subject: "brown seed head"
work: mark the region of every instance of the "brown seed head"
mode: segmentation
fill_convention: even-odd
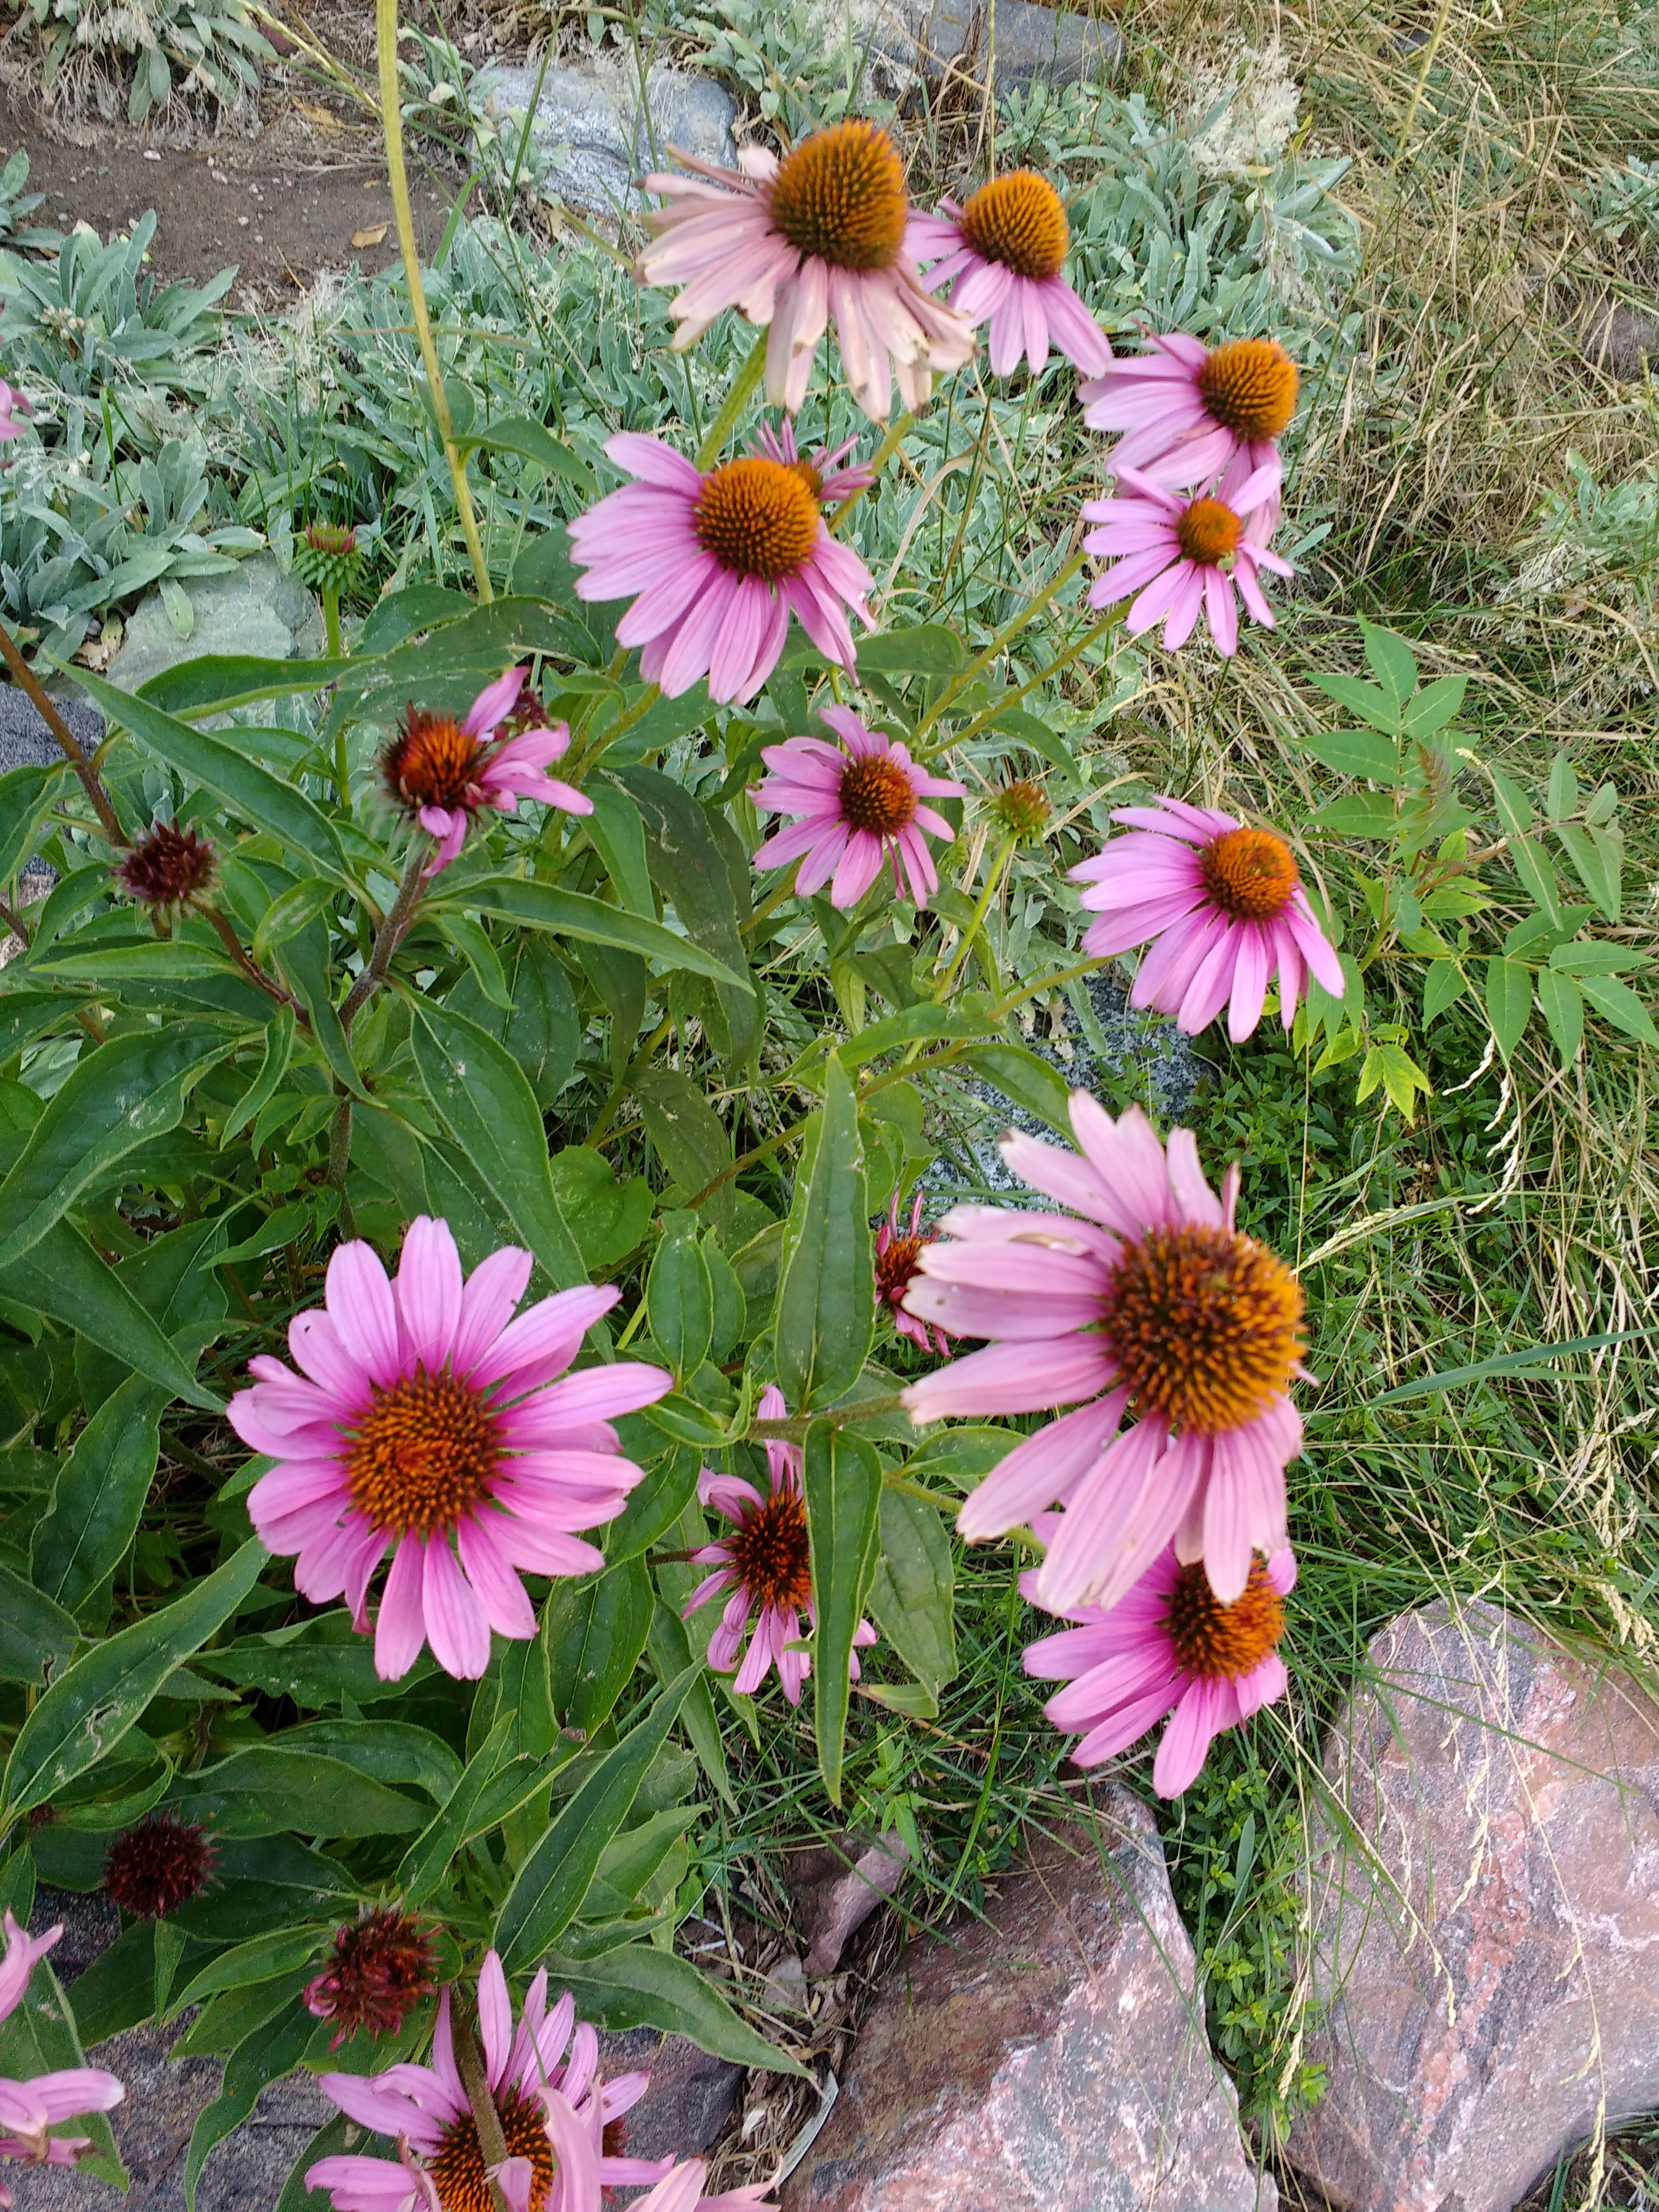
[[[448,809],[475,807],[480,801],[476,779],[486,750],[477,738],[465,732],[451,714],[422,710],[410,703],[402,726],[381,755],[381,770],[385,787],[394,802],[411,813],[427,805]]]
[[[137,840],[116,871],[119,883],[129,896],[158,913],[191,905],[210,889],[216,872],[217,856],[216,847],[191,829],[183,829],[177,823],[158,823]]]
[[[105,1858],[104,1887],[115,1903],[131,1916],[149,1919],[164,1918],[207,1887],[216,1863],[216,1850],[200,1824],[184,1822],[166,1809],[148,1814],[135,1826],[118,1833],[108,1846]]]
[[[793,1487],[775,1491],[727,1537],[732,1565],[757,1607],[801,1610],[811,1597],[811,1585],[808,1532],[803,1498]]]
[[[1298,390],[1298,371],[1284,348],[1273,341],[1245,339],[1230,342],[1212,351],[1198,374],[1198,387],[1214,421],[1242,439],[1256,441],[1276,439],[1288,425],[1294,412]]]
[[[413,1377],[371,1392],[371,1401],[347,1448],[347,1475],[351,1503],[375,1528],[398,1536],[453,1529],[488,1488],[501,1462],[501,1419],[469,1383],[445,1374],[433,1375],[418,1366]]]
[[[492,2212],[495,2200],[473,2118],[468,2113],[448,2123],[428,2169],[443,2212]],[[494,2096],[508,2157],[527,2159],[532,2170],[527,2212],[545,2212],[556,2175],[556,2161],[541,2107],[515,2087],[504,2086]]]
[[[767,194],[775,228],[805,257],[817,257],[842,270],[864,273],[890,268],[902,249],[908,209],[902,162],[887,132],[870,122],[857,120],[836,124],[811,135],[781,161]]]
[[[1200,872],[1208,896],[1223,911],[1238,920],[1264,922],[1277,919],[1291,903],[1300,881],[1295,858],[1284,840],[1267,830],[1243,827],[1226,832],[1202,848],[1200,856]]]
[[[914,820],[917,804],[915,790],[903,768],[886,754],[872,754],[851,757],[842,771],[839,788],[839,804],[842,818],[854,829],[884,837],[894,836]]]
[[[432,1990],[434,1954],[427,1929],[397,1907],[374,1907],[337,1929],[326,1967],[305,1988],[305,2002],[314,2016],[337,2021],[331,2051],[364,2028],[372,2035],[397,2033],[408,2010]]]
[[[1251,1239],[1227,1229],[1188,1224],[1149,1232],[1139,1243],[1126,1243],[1109,1277],[1102,1318],[1122,1377],[1141,1406],[1179,1429],[1206,1435],[1240,1427],[1263,1412],[1274,1396],[1285,1391],[1302,1354],[1303,1295],[1296,1277],[1275,1255]]]
[[[1243,535],[1243,522],[1234,510],[1218,500],[1204,495],[1192,500],[1175,525],[1178,547],[1184,558],[1201,564],[1216,566],[1235,554]]]
[[[1201,1560],[1182,1565],[1170,1598],[1165,1624],[1184,1672],[1199,1680],[1237,1680],[1249,1674],[1276,1649],[1285,1629],[1283,1600],[1267,1576],[1265,1563],[1258,1553],[1252,1563],[1246,1588],[1236,1602],[1224,1603],[1215,1597]]]
[[[966,242],[986,259],[1003,264],[1024,276],[1040,283],[1055,276],[1063,264],[1069,245],[1069,228],[1066,211],[1052,184],[1036,172],[1022,168],[994,179],[973,193],[963,210],[958,227]]]
[[[760,455],[744,455],[724,465],[708,474],[694,504],[693,527],[698,542],[727,572],[774,583],[798,574],[811,556],[821,527],[817,500],[800,469]]]

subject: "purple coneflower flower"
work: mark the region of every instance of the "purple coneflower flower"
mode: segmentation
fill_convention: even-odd
[[[125,2086],[113,2074],[100,2069],[78,2066],[19,2079],[0,2076],[0,2160],[60,2166],[73,2166],[90,2147],[88,2137],[52,2136],[51,2127],[89,2112],[108,2111],[125,2099]],[[36,1964],[60,1939],[64,1930],[61,1923],[39,1937],[29,1937],[8,1908],[0,1921],[6,1951],[0,1963],[0,2021],[6,2021],[21,2002]],[[0,2205],[10,2206],[11,2194],[0,2184]]]
[[[1252,471],[1266,464],[1294,412],[1299,385],[1297,366],[1277,342],[1243,338],[1209,350],[1194,337],[1178,333],[1148,337],[1146,353],[1116,357],[1079,390],[1090,428],[1124,433],[1106,465],[1120,475],[1126,467],[1141,471],[1163,485],[1179,488],[1212,479],[1242,453]]]
[[[939,880],[923,832],[950,842],[956,834],[947,820],[921,801],[927,798],[963,796],[964,785],[932,775],[915,764],[905,744],[869,729],[852,709],[830,704],[819,716],[842,740],[841,746],[812,737],[797,737],[762,751],[769,772],[750,794],[757,808],[797,817],[787,827],[776,830],[752,856],[755,867],[768,869],[801,860],[794,889],[807,896],[830,883],[831,904],[843,910],[857,904],[890,856],[896,891],[902,895],[906,878],[915,903],[922,906]]]
[[[1261,1018],[1267,981],[1278,974],[1282,1027],[1290,1030],[1310,972],[1336,999],[1345,989],[1340,960],[1316,921],[1289,845],[1272,830],[1243,825],[1229,814],[1160,796],[1144,806],[1115,810],[1111,817],[1133,834],[1109,841],[1097,856],[1071,870],[1072,879],[1086,884],[1080,903],[1103,915],[1084,933],[1084,952],[1105,959],[1154,939],[1137,970],[1129,1003],[1170,1015],[1188,1034],[1197,1034],[1227,1005],[1229,1036],[1237,1042],[1249,1036]]]
[[[366,1633],[368,1587],[389,1547],[393,1554],[374,1626],[376,1671],[385,1680],[401,1678],[428,1641],[440,1666],[455,1678],[477,1679],[489,1664],[491,1632],[527,1639],[538,1625],[519,1573],[581,1576],[604,1565],[602,1553],[576,1534],[613,1518],[642,1471],[620,1454],[611,1419],[653,1402],[672,1386],[663,1370],[623,1361],[566,1374],[587,1329],[619,1297],[614,1287],[566,1289],[512,1318],[532,1272],[530,1252],[501,1247],[465,1278],[448,1224],[421,1216],[409,1226],[395,1282],[367,1242],[341,1243],[328,1262],[325,1310],[302,1312],[289,1325],[289,1344],[301,1376],[266,1354],[249,1362],[255,1384],[232,1397],[228,1419],[245,1443],[279,1462],[249,1492],[249,1512],[260,1539],[275,1554],[296,1555],[295,1589],[315,1604],[344,1594],[357,1628]]]
[[[1260,567],[1288,577],[1291,565],[1267,550],[1267,540],[1277,515],[1282,476],[1276,459],[1252,471],[1239,459],[1210,490],[1189,495],[1170,490],[1133,468],[1118,467],[1116,495],[1083,505],[1083,519],[1103,526],[1084,537],[1085,550],[1115,561],[1091,585],[1087,599],[1097,610],[1114,606],[1134,592],[1125,626],[1137,635],[1164,618],[1163,645],[1172,652],[1187,643],[1202,611],[1217,651],[1228,657],[1237,651],[1238,628],[1235,590],[1255,620],[1270,628],[1275,620],[1257,579]]]
[[[1061,274],[1070,241],[1066,213],[1053,185],[1036,172],[1021,168],[993,179],[973,193],[964,205],[944,198],[934,215],[913,214],[906,234],[907,246],[927,269],[927,281],[933,289],[954,279],[950,304],[975,325],[989,319],[989,361],[994,374],[1010,375],[1024,354],[1034,375],[1044,368],[1051,345],[1088,376],[1098,375],[1112,361],[1112,349],[1104,333]]]
[[[899,1200],[897,1191],[893,1194],[888,1220],[880,1226],[876,1239],[874,1267],[878,1302],[887,1309],[897,1333],[907,1337],[925,1352],[936,1352],[939,1357],[950,1358],[950,1347],[942,1332],[907,1311],[904,1301],[910,1285],[919,1272],[922,1249],[935,1240],[921,1231],[923,1196],[919,1189],[915,1194],[908,1230],[901,1233],[898,1217]]]
[[[435,875],[459,854],[475,815],[486,804],[506,814],[514,811],[523,797],[538,799],[578,815],[592,813],[593,803],[577,789],[544,773],[548,764],[563,755],[570,744],[568,725],[519,731],[497,745],[497,730],[513,715],[528,672],[515,666],[481,691],[464,720],[409,705],[403,725],[381,757],[381,772],[389,797],[439,842],[425,874]]]

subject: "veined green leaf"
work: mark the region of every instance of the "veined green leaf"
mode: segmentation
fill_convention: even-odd
[[[775,1361],[778,1381],[793,1411],[804,1412],[832,1401],[856,1382],[869,1349],[874,1326],[873,1267],[863,1152],[853,1080],[834,1057],[826,1067],[825,1100],[811,1165],[798,1194],[789,1255],[781,1283],[775,1326]]]
[[[706,952],[694,942],[641,915],[607,905],[599,899],[526,878],[497,876],[469,884],[456,894],[456,902],[484,915],[495,915],[520,926],[621,949],[746,990],[750,987],[746,978]],[[441,904],[441,897],[428,902],[434,908]]]
[[[500,418],[482,431],[475,430],[454,441],[458,450],[464,454],[480,450],[509,453],[530,459],[548,472],[592,496],[598,489],[590,468],[572,448],[555,436],[542,422],[526,415]]]
[[[590,1962],[550,1954],[546,1960],[550,1979],[574,1994],[580,2016],[613,2029],[647,2026],[687,2036],[702,2049],[741,2066],[805,2075],[806,2069],[766,2042],[744,2022],[706,1976],[688,1960],[651,1944],[629,1942]]]
[[[1564,1066],[1577,1058],[1583,1036],[1585,1006],[1582,992],[1571,975],[1551,965],[1540,969],[1536,980],[1537,998]]]
[[[0,1680],[42,1686],[49,1668],[55,1673],[68,1658],[81,1636],[73,1616],[32,1583],[0,1561]]]
[[[69,1223],[60,1221],[32,1247],[22,1261],[0,1273],[0,1294],[59,1320],[126,1366],[162,1385],[170,1395],[211,1412],[222,1412],[222,1401],[204,1388],[157,1322],[118,1273],[107,1266]]]
[[[1486,1011],[1501,1054],[1507,1062],[1520,1042],[1529,1019],[1532,1004],[1532,982],[1530,972],[1520,961],[1492,957],[1486,961]]]
[[[647,1275],[646,1293],[648,1323],[653,1340],[669,1360],[679,1385],[696,1372],[708,1355],[713,1331],[713,1294],[708,1266],[698,1242],[696,1217],[678,1210],[665,1216],[663,1235]]]
[[[560,1723],[589,1741],[605,1723],[633,1675],[647,1642],[654,1599],[645,1563],[637,1556],[579,1583],[568,1577],[556,1581],[544,1608],[542,1633],[547,1653],[550,1697]]]
[[[164,1395],[148,1378],[132,1375],[97,1409],[61,1464],[50,1508],[31,1533],[30,1575],[36,1587],[72,1613],[79,1609],[120,1562],[133,1539],[155,1476],[159,1451],[159,1421]]]
[[[853,1433],[816,1422],[806,1433],[803,1480],[811,1548],[812,1589],[817,1619],[811,1670],[815,1732],[821,1774],[831,1802],[840,1804],[843,1741],[849,1701],[849,1669],[854,1638],[873,1564],[883,1487],[880,1462],[872,1446]]]
[[[890,1486],[884,1486],[879,1498],[879,1545],[866,1601],[875,1621],[906,1666],[933,1699],[957,1672],[953,1619],[954,1560],[951,1540],[936,1507]]]
[[[1601,975],[1580,974],[1577,980],[1583,998],[1597,1012],[1626,1035],[1650,1045],[1659,1045],[1659,1031],[1643,1001],[1631,988],[1616,978]]]

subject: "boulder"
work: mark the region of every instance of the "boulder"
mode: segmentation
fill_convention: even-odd
[[[622,2142],[627,2155],[638,2158],[685,2157],[704,2153],[714,2144],[732,2110],[744,2078],[744,2068],[706,2053],[684,2036],[647,2027],[600,2033],[600,2073],[606,2078],[636,2069],[650,2072],[650,2089],[621,2121]]]
[[[882,1903],[895,1894],[909,1861],[909,1850],[896,1831],[887,1831],[878,1840],[848,1833],[826,1844],[791,1853],[786,1861],[785,1879],[799,1928],[808,1946],[803,1963],[805,1977],[814,1980],[835,1973],[847,1942]]]
[[[1111,80],[1121,66],[1125,49],[1121,33],[1107,16],[1035,4],[1035,0],[994,0],[994,41],[992,0],[850,0],[848,26],[852,37],[899,75],[960,90],[982,87],[988,60],[994,93],[999,99],[1040,82],[1059,88],[1081,81]]]
[[[495,117],[527,112],[535,100],[530,135],[544,163],[542,189],[588,211],[612,216],[646,202],[638,179],[657,167],[668,165],[671,146],[711,162],[730,167],[736,160],[732,132],[737,106],[731,94],[714,79],[656,63],[647,70],[645,105],[639,102],[637,78],[618,55],[547,71],[537,99],[538,69],[500,66],[483,73],[477,91]]]
[[[1175,1908],[1152,1814],[1119,1784],[1099,1788],[1093,1816],[1043,1841],[987,1902],[985,1919],[962,1920],[945,1935],[912,1945],[887,1979],[866,2023],[833,2111],[784,2189],[784,2212],[1276,2212],[1274,2183],[1255,2171],[1241,2137],[1232,2086],[1210,2052],[1194,1990],[1194,1951]]]
[[[1579,331],[1584,356],[1592,366],[1620,381],[1640,381],[1650,362],[1659,374],[1659,311],[1641,308],[1605,296],[1583,308]]]
[[[127,623],[124,642],[109,666],[109,681],[131,692],[160,672],[204,654],[249,654],[277,659],[320,658],[325,641],[322,618],[310,592],[295,574],[283,573],[271,553],[261,550],[220,574],[184,580],[179,586],[191,605],[191,623],[188,636],[180,635],[158,590],[143,599]]]
[[[1565,2148],[1618,2120],[1659,2108],[1659,1706],[1624,1672],[1585,1662],[1487,1603],[1437,1604],[1397,1620],[1372,1643],[1373,1680],[1354,1695],[1332,1731],[1324,1771],[1343,1820],[1313,1838],[1310,1858],[1316,2007],[1327,2011],[1304,2055],[1328,2069],[1328,2094],[1291,2136],[1290,2155],[1338,2207],[1379,2212],[1509,2212]]]

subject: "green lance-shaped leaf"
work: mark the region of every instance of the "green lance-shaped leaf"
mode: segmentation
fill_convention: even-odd
[[[1561,823],[1554,828],[1587,893],[1596,902],[1609,921],[1617,924],[1620,915],[1624,838],[1617,828],[1584,827]]]
[[[655,1599],[643,1560],[637,1556],[589,1579],[556,1581],[544,1612],[543,1633],[548,1656],[550,1693],[561,1724],[589,1741],[609,1717],[635,1671],[647,1639]]]
[[[55,803],[68,787],[64,779],[67,761],[45,764],[28,763],[0,775],[0,882],[8,882],[35,851],[40,830]]]
[[[653,1339],[671,1363],[678,1382],[696,1373],[708,1355],[712,1338],[714,1304],[708,1267],[698,1241],[696,1216],[678,1210],[665,1216],[663,1235],[649,1271],[646,1291],[647,1318]]]
[[[647,2026],[684,2034],[704,2050],[738,2065],[804,2075],[807,2069],[767,2043],[745,2024],[712,1984],[690,1962],[648,1943],[628,1943],[609,1951],[595,1961],[580,1961],[554,1956],[548,1959],[550,1982],[574,1993],[579,2016],[613,2029]]]
[[[31,1577],[37,1588],[71,1612],[76,1611],[117,1566],[131,1542],[153,1481],[158,1459],[161,1394],[148,1378],[132,1375],[95,1412],[61,1466],[48,1511],[33,1528],[30,1548]]]
[[[647,1772],[664,1743],[698,1671],[689,1668],[659,1692],[647,1716],[606,1755],[570,1798],[522,1867],[501,1910],[495,1933],[495,1947],[509,1972],[525,1970],[538,1960],[576,1916],[606,1846],[624,1821]]]
[[[1069,1109],[1069,1088],[1061,1077],[1035,1054],[1019,1045],[996,1043],[973,1047],[961,1055],[963,1061],[985,1078],[1014,1103],[1032,1113],[1069,1139],[1072,1134]]]
[[[732,1169],[733,1157],[730,1136],[700,1088],[675,1069],[659,1068],[642,1073],[634,1083],[648,1136],[671,1176],[688,1197],[697,1195],[709,1183]],[[707,1210],[718,1226],[724,1227],[731,1218],[732,1186],[729,1181],[708,1200]]]
[[[74,1200],[132,1151],[179,1123],[189,1091],[215,1062],[227,1055],[237,1042],[229,1032],[193,1026],[145,1030],[112,1039],[77,1063],[50,1103],[0,1189],[0,1271],[21,1259],[62,1217]]]
[[[80,1638],[74,1617],[22,1577],[0,1561],[0,1680],[42,1686],[49,1667],[55,1671],[67,1659]]]
[[[253,1122],[275,1093],[289,1066],[296,1033],[295,1018],[291,1006],[282,1006],[266,1029],[261,1065],[239,1101],[228,1115],[221,1134],[221,1144],[226,1144]]]
[[[743,979],[742,985],[719,987],[716,994],[726,1034],[717,1048],[739,1063],[747,1061],[757,1041],[759,1006],[748,980],[748,962],[740,930],[751,908],[747,855],[733,842],[724,817],[706,809],[682,784],[652,769],[638,767],[619,770],[617,779],[636,803],[644,833],[650,874],[696,943]]]
[[[562,1213],[550,1173],[547,1140],[539,1109],[525,1075],[505,1047],[477,1025],[424,998],[414,997],[411,1038],[416,1066],[428,1098],[552,1283],[562,1289],[586,1280],[581,1257]]]
[[[129,694],[77,667],[73,680],[101,707],[111,726],[126,729],[144,750],[174,770],[185,782],[210,791],[256,830],[274,834],[313,869],[349,889],[351,882],[339,842],[326,816],[300,788],[282,780],[219,734],[195,728],[144,698]]]
[[[134,1727],[168,1675],[228,1619],[252,1588],[268,1556],[262,1545],[251,1540],[212,1574],[170,1604],[95,1646],[52,1684],[23,1724],[0,1781],[0,1826],[62,1791],[67,1784],[103,1758]]]
[[[410,1799],[372,1778],[361,1761],[327,1756],[311,1749],[289,1750],[281,1737],[268,1742],[249,1745],[213,1765],[176,1778],[166,1802],[185,1820],[199,1822],[221,1837],[252,1839],[291,1829],[309,1836],[348,1838],[371,1835],[413,1835],[425,1825],[423,1810]]]
[[[502,876],[469,884],[455,893],[455,902],[471,911],[574,939],[586,940],[632,952],[744,990],[750,988],[745,976],[661,924],[610,905],[597,898],[540,882]],[[441,895],[428,905],[441,905]]]
[[[157,1322],[118,1272],[109,1267],[69,1223],[60,1221],[33,1245],[21,1262],[0,1272],[0,1294],[57,1319],[125,1364],[162,1386],[169,1395],[210,1411],[222,1412],[222,1401],[202,1386]]]
[[[1490,957],[1486,963],[1486,1011],[1498,1046],[1505,1060],[1510,1059],[1525,1031],[1532,1008],[1533,988],[1530,970],[1520,961]]]
[[[478,449],[513,453],[530,460],[592,497],[598,489],[590,468],[571,447],[555,437],[544,423],[531,416],[515,416],[498,419],[483,432],[475,431],[455,441],[456,449],[464,454]]]
[[[732,1785],[720,1728],[714,1710],[707,1676],[696,1679],[682,1708],[682,1721],[687,1736],[709,1781],[733,1813],[738,1807]],[[647,1642],[651,1664],[660,1682],[672,1681],[693,1661],[689,1638],[678,1612],[659,1595],[653,1614]]]
[[[939,1692],[957,1672],[953,1619],[954,1553],[938,1508],[890,1486],[882,1488],[879,1512],[879,1549],[868,1593],[868,1606],[880,1631],[937,1705]]]
[[[817,1626],[812,1652],[814,1727],[821,1772],[832,1802],[840,1804],[843,1743],[850,1697],[849,1665],[862,1604],[868,1587],[877,1541],[883,1484],[880,1463],[873,1447],[863,1439],[824,1423],[814,1423],[805,1439],[804,1479]]]
[[[790,1251],[780,1287],[775,1328],[777,1379],[792,1409],[804,1412],[832,1402],[856,1382],[869,1351],[874,1324],[873,1264],[863,1152],[853,1080],[834,1057],[826,1066],[825,1101],[804,1187],[798,1187]]]
[[[1536,981],[1537,997],[1563,1066],[1569,1065],[1576,1059],[1583,1036],[1585,1005],[1581,989],[1571,975],[1547,966],[1540,970]]]

